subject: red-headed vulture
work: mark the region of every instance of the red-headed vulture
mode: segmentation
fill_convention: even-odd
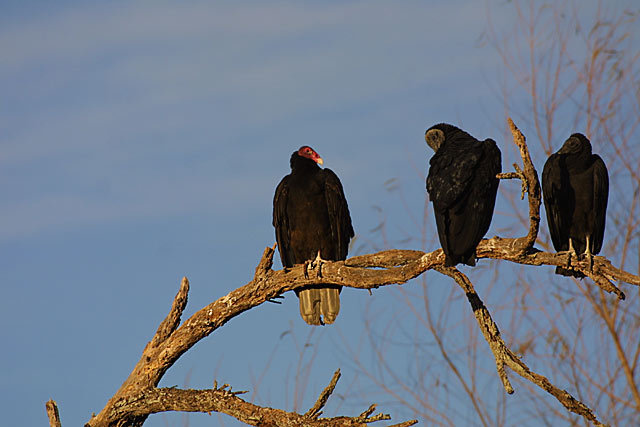
[[[304,146],[292,153],[290,160],[291,173],[285,176],[276,188],[273,203],[273,225],[275,229],[276,239],[283,267],[292,267],[296,264],[306,264],[318,257],[325,260],[346,260],[349,243],[354,234],[347,202],[341,183],[337,175],[329,169],[318,167],[324,162],[311,147]],[[301,288],[295,291],[299,298],[300,313],[305,322],[312,325],[330,324],[334,322],[340,310],[340,286],[326,285],[315,285]]]

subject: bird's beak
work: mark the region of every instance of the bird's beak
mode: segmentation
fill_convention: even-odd
[[[318,163],[316,164],[323,165],[323,159],[320,157],[318,157],[314,160]]]
[[[575,147],[579,144],[579,140],[576,138],[570,137],[565,143],[557,153],[562,154],[571,153],[572,149]]]

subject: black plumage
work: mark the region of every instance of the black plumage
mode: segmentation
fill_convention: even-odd
[[[279,252],[284,267],[292,267],[296,264],[307,263],[317,257],[327,260],[346,260],[349,243],[354,234],[346,198],[339,178],[332,170],[318,167],[323,162],[319,155],[310,147],[304,146],[292,154],[290,159],[291,173],[282,179],[275,192],[273,204],[273,220]],[[337,286],[317,285],[296,290],[300,303],[300,312],[303,319],[309,324],[318,325],[325,323],[333,323],[338,314],[340,307],[339,293],[342,288]]]
[[[591,256],[600,252],[603,242],[609,185],[606,165],[598,155],[592,153],[591,142],[582,133],[574,133],[568,138],[560,149],[548,158],[543,168],[542,181],[543,198],[552,242],[556,251],[568,251],[574,255],[586,253],[592,263]],[[567,276],[584,277],[581,272],[557,266],[556,273]]]
[[[425,132],[426,143],[436,152],[430,160],[430,166],[426,183],[428,193],[433,205],[440,243],[446,256],[445,265],[452,266],[463,263],[474,267],[476,256],[476,247],[488,230],[492,220],[499,180],[496,175],[501,172],[501,153],[495,142],[491,139],[479,141],[464,131],[452,125],[443,123],[432,126]]]

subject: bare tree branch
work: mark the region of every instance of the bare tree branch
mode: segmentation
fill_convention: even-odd
[[[61,427],[61,423],[58,408],[56,402],[52,399],[47,401],[45,406],[49,421],[50,427]]]
[[[206,390],[156,389],[157,385],[166,371],[185,352],[198,342],[235,317],[252,308],[299,287],[315,284],[333,284],[362,289],[370,289],[392,284],[403,284],[429,270],[434,269],[453,278],[464,291],[468,298],[479,326],[494,355],[497,371],[506,391],[513,394],[513,389],[504,369],[505,365],[552,395],[569,410],[596,424],[600,424],[589,408],[565,391],[556,387],[546,378],[531,371],[503,342],[497,326],[467,277],[456,269],[444,267],[444,254],[441,249],[429,253],[407,250],[391,250],[355,257],[342,261],[317,263],[307,275],[302,265],[277,271],[271,270],[275,247],[266,247],[251,281],[201,309],[179,326],[179,322],[187,301],[189,282],[184,278],[169,313],[145,348],[140,359],[127,379],[101,412],[86,423],[87,427],[106,426],[140,426],[149,414],[169,410],[208,412],[216,411],[225,413],[252,425],[307,425],[365,425],[369,422],[390,418],[382,414],[371,417],[376,405],[356,417],[317,418],[339,379],[339,370],[309,411],[303,415],[270,408],[265,408],[246,402],[225,387]],[[540,221],[540,188],[536,171],[531,161],[524,137],[509,118],[515,144],[519,147],[524,167],[516,173],[525,182],[528,196],[530,225],[527,236],[518,238],[494,238],[481,241],[477,249],[477,257],[499,259],[526,265],[566,266],[583,272],[605,291],[615,293],[620,300],[625,296],[610,280],[623,281],[640,287],[640,277],[617,269],[604,257],[594,257],[592,270],[586,262],[572,259],[569,266],[566,255],[543,252],[534,248]],[[415,421],[407,421],[404,425],[411,425]]]
[[[168,315],[159,326],[157,331],[150,344],[154,348],[164,341],[176,330],[179,325],[182,313],[186,306],[188,298],[189,282],[187,278],[183,277],[180,289],[174,300],[172,307]]]
[[[510,394],[514,394],[514,390],[508,378],[504,369],[504,365],[506,360],[505,353],[505,349],[508,350],[502,339],[498,328],[485,305],[479,297],[468,277],[453,267],[443,267],[437,266],[437,271],[454,279],[457,284],[463,289],[472,308],[475,317],[486,341],[490,346],[495,358],[497,371],[506,392]]]
[[[225,413],[249,425],[260,426],[353,426],[363,427],[372,422],[391,419],[388,414],[379,414],[372,417],[372,411],[368,410],[356,417],[346,417],[318,418],[318,414],[306,414],[302,415],[277,409],[259,406],[245,401],[237,396],[240,392],[233,392],[220,387],[208,390],[200,390],[169,388],[151,388],[140,393],[129,397],[111,408],[110,419],[124,419],[134,416],[142,417],[149,414],[170,411],[201,412],[207,413],[216,412]],[[402,425],[412,425],[418,422],[413,420]],[[324,397],[328,398],[331,392]]]
[[[531,371],[525,363],[508,348],[502,339],[498,328],[485,305],[479,297],[468,277],[455,268],[449,267],[436,267],[437,271],[453,278],[464,291],[470,303],[479,326],[495,357],[498,374],[507,393],[512,394],[514,392],[503,366],[508,366],[515,372],[543,389],[552,395],[568,410],[582,416],[596,425],[602,425],[589,408],[566,391],[556,387],[545,377]]]
[[[322,391],[314,405],[305,414],[306,417],[317,419],[322,413],[321,410],[325,405],[329,397],[333,392],[338,381],[341,375],[339,368],[334,374],[332,379],[329,385]]]
[[[532,249],[538,234],[540,219],[540,206],[541,202],[540,193],[540,186],[537,172],[531,160],[525,137],[515,125],[510,116],[507,120],[513,136],[514,142],[519,149],[521,157],[523,161],[524,169],[520,171],[515,164],[518,173],[523,176],[528,196],[529,216],[530,224],[528,234],[522,243],[522,247],[519,249],[518,254],[523,254]]]

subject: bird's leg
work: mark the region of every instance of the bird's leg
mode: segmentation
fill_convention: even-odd
[[[589,235],[587,235],[586,238],[586,248],[585,253],[584,253],[587,258],[588,262],[589,271],[593,271],[593,256],[590,249],[590,242]]]
[[[571,260],[572,256],[575,256],[577,260],[578,258],[578,257],[572,243],[572,239],[570,237],[569,240],[569,246],[567,262],[567,268],[571,268]]]
[[[304,271],[304,275],[305,279],[308,279],[309,277],[308,271],[311,263],[313,263],[309,260],[308,260],[304,262],[303,271]]]
[[[324,260],[320,257],[320,251],[318,251],[317,255],[314,261],[313,260],[314,268],[315,268],[316,264],[318,269],[317,272],[317,276],[318,278],[322,278],[322,265]]]

